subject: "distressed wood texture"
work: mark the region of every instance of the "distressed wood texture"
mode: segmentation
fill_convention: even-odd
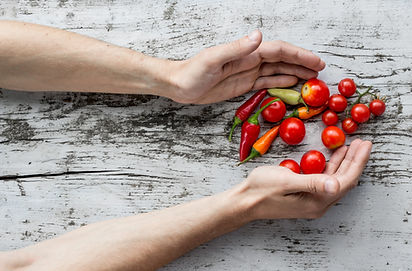
[[[412,124],[412,34],[411,19],[412,2],[407,0],[351,1],[259,1],[146,1],[2,0],[0,4],[0,18],[21,20],[58,27],[138,50],[150,55],[175,59],[188,58],[203,48],[233,40],[257,28],[262,30],[265,40],[282,39],[312,50],[321,56],[328,65],[320,75],[336,93],[338,80],[348,76],[356,80],[361,89],[372,86],[388,98],[387,111],[384,116],[361,126],[360,130],[348,138],[348,143],[355,138],[372,140],[374,144],[371,159],[360,180],[360,184],[322,218],[317,220],[258,221],[206,244],[166,266],[166,270],[412,270],[412,184],[411,180]],[[0,250],[7,250],[29,245],[96,221],[164,208],[224,190],[239,182],[256,166],[278,163],[286,157],[299,159],[303,152],[315,148],[331,155],[320,142],[321,120],[317,118],[307,122],[308,136],[298,147],[289,147],[278,140],[267,155],[241,167],[236,166],[238,133],[233,144],[228,144],[226,137],[229,124],[238,105],[251,94],[214,105],[196,106],[180,105],[163,98],[143,96],[60,93],[28,93],[0,90]]]

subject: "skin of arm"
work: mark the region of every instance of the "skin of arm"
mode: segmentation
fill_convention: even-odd
[[[201,244],[236,229],[249,222],[258,219],[301,218],[319,218],[335,203],[357,184],[358,179],[368,160],[372,146],[370,142],[357,139],[353,141],[349,148],[343,146],[335,152],[328,163],[324,174],[303,175],[294,173],[288,169],[274,166],[259,167],[253,170],[246,180],[229,190],[222,193],[159,211],[92,224],[78,229],[65,235],[18,250],[0,254],[0,267],[4,270],[94,270],[154,270],[173,260]]]
[[[190,59],[179,61],[174,61],[146,56],[136,51],[59,29],[27,23],[8,21],[0,21],[0,87],[8,89],[32,91],[69,91],[144,94],[149,94],[167,97],[181,103],[195,103],[199,104],[219,102],[245,93],[253,89],[272,87],[286,87],[296,84],[299,78],[308,79],[317,76],[318,72],[324,68],[325,64],[320,58],[309,51],[281,41],[262,42],[262,35],[258,30],[234,42],[205,49]]]

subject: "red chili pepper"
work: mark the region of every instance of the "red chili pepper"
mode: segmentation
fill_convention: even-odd
[[[280,125],[277,125],[268,131],[253,144],[250,154],[245,160],[241,161],[238,165],[242,164],[258,156],[265,154],[275,139],[278,133]]]
[[[237,125],[238,125],[245,121],[251,114],[260,103],[266,95],[267,91],[266,89],[262,89],[256,93],[244,103],[239,107],[235,114],[234,121],[234,122],[230,131],[229,137],[229,141],[231,141],[233,132]]]
[[[242,125],[241,139],[239,152],[240,156],[240,161],[244,161],[248,156],[251,150],[252,146],[256,141],[258,138],[260,131],[260,126],[258,120],[258,118],[259,114],[271,104],[275,102],[280,100],[281,99],[276,99],[271,101],[261,108]]]

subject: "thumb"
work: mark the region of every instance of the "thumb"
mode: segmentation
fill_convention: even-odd
[[[251,34],[233,42],[212,47],[206,50],[206,54],[203,56],[213,65],[222,65],[226,63],[247,55],[251,53],[257,49],[262,41],[262,33],[258,30],[254,30]]]
[[[339,192],[340,188],[340,183],[336,178],[329,175],[323,174],[308,174],[306,175],[302,174],[300,175],[296,174],[294,178],[291,178],[288,184],[285,188],[286,193],[288,194],[292,193],[305,192],[313,194],[322,194],[335,195]]]

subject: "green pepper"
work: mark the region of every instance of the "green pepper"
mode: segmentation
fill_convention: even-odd
[[[284,102],[287,104],[291,105],[304,104],[308,111],[308,109],[309,109],[307,105],[304,101],[301,95],[301,93],[291,89],[290,89],[271,88],[273,89],[268,89],[268,93],[272,96],[279,98]]]
[[[279,98],[284,102],[290,105],[296,105],[302,103],[304,103],[302,98],[300,92],[294,91],[296,90],[289,89],[271,88],[273,89],[268,89],[268,93],[272,96],[278,97]]]

